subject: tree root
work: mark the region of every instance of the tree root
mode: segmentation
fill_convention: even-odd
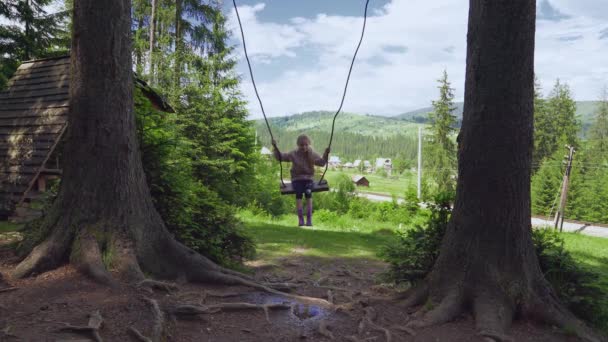
[[[99,244],[94,235],[85,229],[81,233],[74,243],[80,245],[72,249],[71,261],[79,271],[96,281],[102,284],[111,285],[116,285],[110,274],[105,267],[102,260],[102,255]]]
[[[163,312],[162,312],[158,303],[155,299],[147,298],[143,299],[151,306],[154,316],[154,322],[152,336],[151,340],[154,342],[162,341],[161,340],[163,336],[164,328],[164,321],[165,321]]]
[[[319,324],[318,328],[318,332],[323,336],[331,340],[334,340],[335,338],[332,332],[328,329],[328,325],[326,321],[324,320],[322,320]]]
[[[155,280],[151,279],[144,279],[137,284],[138,289],[139,288],[146,287],[144,288],[157,289],[163,291],[167,293],[171,293],[179,290],[179,287],[175,284]]]
[[[421,328],[433,325],[445,323],[451,320],[458,315],[463,307],[463,297],[458,293],[451,293],[442,299],[438,306],[425,313],[422,318],[409,322],[406,326],[409,328]]]
[[[386,342],[392,342],[392,336],[391,332],[387,329],[373,322],[376,319],[377,315],[375,311],[372,307],[368,307],[364,309],[365,315],[361,321],[359,325],[359,335],[361,335],[363,331],[365,326],[367,326],[373,330],[381,332],[385,335]]]
[[[514,342],[514,339],[507,335],[496,332],[482,330],[478,332],[478,335],[490,339],[495,342]]]
[[[328,290],[327,292],[328,302],[332,303],[333,304],[335,303],[333,294],[331,290]]]
[[[65,326],[58,329],[58,331],[70,331],[78,333],[87,333],[91,335],[96,342],[104,342],[99,333],[99,330],[103,323],[103,319],[99,311],[94,311],[90,316],[87,326],[75,326],[68,323],[58,322],[59,323],[65,325]]]
[[[479,332],[478,335],[490,338],[498,342],[507,342],[512,340],[505,333],[512,322],[514,314],[514,308],[513,304],[509,303],[505,296],[499,293],[492,295],[486,291],[480,290],[477,297],[474,301],[473,310],[474,310],[476,327]]]
[[[9,292],[14,291],[20,289],[17,287],[7,287],[9,288],[0,289],[0,293]]]
[[[132,335],[134,337],[139,341],[144,342],[154,342],[153,340],[147,337],[146,337],[142,334],[134,327],[130,327],[128,330]]]
[[[414,337],[417,335],[416,331],[412,329],[405,326],[393,326],[392,329],[395,330],[404,332]]]
[[[394,299],[406,298],[401,304],[401,305],[407,308],[413,307],[422,304],[428,297],[429,290],[426,282],[414,287],[402,294],[398,296]]]
[[[180,305],[172,309],[172,313],[177,316],[194,316],[202,314],[211,314],[223,311],[257,310],[263,310],[266,316],[266,320],[270,323],[269,310],[288,310],[292,308],[292,306],[287,304],[262,304],[240,303],[222,303],[205,306],[185,304]]]

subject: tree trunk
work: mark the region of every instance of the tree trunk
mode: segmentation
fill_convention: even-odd
[[[150,37],[149,42],[149,51],[150,81],[153,86],[155,84],[154,67],[154,59],[153,55],[155,43],[156,17],[156,10],[157,2],[156,0],[152,0],[151,7],[150,27],[149,32]]]
[[[42,230],[51,234],[31,252],[15,269],[14,276],[23,277],[51,269],[68,260],[80,270],[101,282],[113,284],[114,278],[110,271],[123,280],[136,281],[144,278],[143,271],[158,277],[252,285],[242,275],[222,268],[179,243],[168,233],[161,218],[155,209],[146,183],[135,132],[135,121],[133,103],[133,82],[131,66],[130,1],[120,0],[97,1],[93,0],[77,0],[74,5],[73,34],[71,54],[71,100],[68,120],[69,130],[64,152],[63,178],[57,199],[42,223]]]
[[[406,304],[413,305],[427,301],[422,319],[413,322],[411,326],[424,326],[446,322],[469,308],[473,311],[480,334],[486,336],[502,336],[517,314],[576,329],[580,335],[592,339],[588,330],[559,304],[554,293],[541,272],[531,237],[530,184],[533,124],[535,0],[470,0],[464,113],[458,148],[459,168],[455,206],[441,248],[439,257],[423,285],[413,290]]]

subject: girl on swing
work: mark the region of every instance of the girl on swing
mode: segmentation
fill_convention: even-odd
[[[291,175],[292,184],[295,191],[298,219],[298,226],[304,226],[303,207],[302,200],[303,196],[307,199],[306,226],[312,226],[312,212],[313,208],[312,199],[312,191],[314,175],[314,166],[323,166],[327,163],[330,150],[328,147],[322,156],[313,151],[310,138],[305,135],[300,135],[297,139],[297,149],[291,151],[286,153],[281,153],[276,146],[276,141],[272,139],[273,150],[275,158],[280,161],[292,162],[292,167],[290,171]]]

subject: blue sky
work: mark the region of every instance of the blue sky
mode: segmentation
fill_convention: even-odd
[[[337,110],[348,67],[360,33],[365,0],[237,0],[258,87],[267,112],[271,116],[281,116],[311,110]],[[468,0],[435,0],[431,1],[393,0],[371,0],[366,34],[351,80],[344,110],[353,112],[376,114],[397,114],[429,105],[438,93],[436,81],[446,68],[456,94],[456,100],[462,100],[466,53],[466,37]],[[536,74],[547,93],[557,78],[569,84],[577,100],[595,100],[608,82],[608,0],[538,0],[536,46]],[[229,19],[229,28],[234,31],[235,56],[239,61],[238,72],[243,77],[242,92],[248,101],[252,119],[261,117],[247,70],[231,0],[226,0],[225,6]]]

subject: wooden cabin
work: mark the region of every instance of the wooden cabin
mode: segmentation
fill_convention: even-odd
[[[67,118],[69,107],[70,56],[59,57],[25,62],[19,67],[8,83],[8,88],[0,92],[0,220],[12,217],[32,218],[24,216],[36,216],[29,207],[30,202],[43,196],[49,181],[61,178],[61,141],[67,129]],[[153,108],[167,112],[172,112],[171,107],[143,81],[136,79],[135,83],[151,101]]]
[[[358,187],[362,186],[369,187],[369,180],[365,177],[361,175],[356,175],[351,178],[354,184]]]

